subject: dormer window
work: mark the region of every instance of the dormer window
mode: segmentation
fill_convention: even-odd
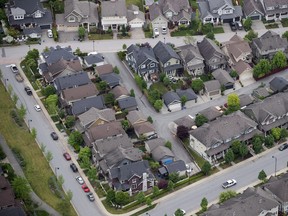
[[[68,18],[68,22],[76,22],[76,20],[74,16],[69,16]]]
[[[144,63],[142,66],[141,64],[141,69],[145,69],[146,67],[146,65]]]
[[[34,15],[35,18],[41,18],[42,16],[41,12],[40,11],[36,11]]]

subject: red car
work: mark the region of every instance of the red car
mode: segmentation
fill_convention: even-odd
[[[84,184],[81,186],[85,193],[86,191],[86,193],[90,192],[90,190],[86,184]]]
[[[64,157],[67,161],[71,160],[71,155],[70,157],[69,153],[65,152],[63,155]]]

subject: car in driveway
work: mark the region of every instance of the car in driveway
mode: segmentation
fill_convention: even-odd
[[[65,152],[66,153],[63,153],[64,158],[68,161],[71,160],[71,157],[69,153]]]
[[[50,39],[51,38],[53,37],[53,33],[51,29],[48,29],[47,31],[47,35]]]
[[[158,28],[154,28],[153,34],[154,38],[158,37],[160,33],[159,34],[159,29]]]
[[[73,163],[70,164],[70,168],[71,168],[73,172],[78,172],[78,170],[77,166]]]
[[[278,149],[281,151],[282,151],[288,148],[288,143],[284,143],[286,144],[281,145]]]
[[[19,73],[19,71],[16,65],[14,64],[13,63],[10,67],[11,71],[14,73]]]
[[[32,94],[32,92],[30,88],[31,87],[25,86],[24,89],[27,94],[27,95],[31,96]]]
[[[36,104],[35,103],[34,108],[38,113],[39,111],[40,113],[41,109],[40,105]]]
[[[81,185],[85,184],[84,183],[84,181],[82,177],[80,176],[78,176],[75,178],[77,182]]]
[[[222,187],[225,189],[233,186],[237,184],[237,183],[235,179],[231,179],[229,180],[228,180],[222,184]]]
[[[234,22],[230,22],[229,24],[232,31],[236,31],[237,29],[236,23]]]
[[[90,190],[86,184],[85,183],[81,186],[83,190],[83,191],[87,193],[91,191]]]
[[[90,201],[93,202],[95,199],[92,192],[88,192],[90,193],[87,193],[87,196]]]
[[[56,132],[53,132],[50,134],[53,140],[58,140],[58,134],[57,136]]]
[[[241,22],[239,21],[237,21],[236,24],[236,26],[238,30],[242,30],[243,28],[243,26]]]

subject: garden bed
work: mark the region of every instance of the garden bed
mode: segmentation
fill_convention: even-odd
[[[278,24],[276,23],[270,23],[272,24],[265,25],[266,30],[267,29],[270,29],[279,28]]]
[[[281,22],[283,27],[288,27],[288,18],[284,18],[286,19],[282,19]]]

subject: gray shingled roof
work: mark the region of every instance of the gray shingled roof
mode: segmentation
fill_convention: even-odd
[[[59,92],[65,89],[70,88],[77,86],[79,86],[84,85],[92,82],[90,80],[87,73],[85,72],[78,72],[80,73],[75,73],[73,74],[60,77],[56,78],[54,82],[54,85],[56,85],[56,88],[58,92]]]
[[[160,41],[154,46],[153,50],[155,54],[155,55],[159,60],[160,61],[164,64],[169,60],[172,58],[174,58],[180,60],[182,59],[180,57],[170,45],[166,44],[161,41]]]
[[[206,61],[208,61],[216,55],[224,58],[225,56],[224,52],[217,46],[215,42],[210,39],[205,37],[200,43],[198,42],[197,44],[200,51],[200,52]]]
[[[284,174],[276,177],[276,178],[273,176],[271,176],[266,184],[262,185],[265,191],[267,189],[283,202],[288,202],[288,174],[286,173]]]
[[[127,55],[128,55],[132,54],[135,60],[136,66],[137,67],[147,60],[148,59],[152,60],[153,61],[158,63],[158,60],[157,62],[156,57],[152,48],[150,47],[144,46],[140,47],[136,45],[132,44],[127,49]]]
[[[199,50],[197,46],[196,45],[189,44],[185,45],[176,48],[180,50],[180,52],[179,54],[182,59],[186,64],[193,60],[193,59],[198,59],[204,61],[204,59]],[[202,64],[204,64],[203,62]]]
[[[190,129],[195,125],[195,120],[191,118],[191,117],[187,115],[188,116],[185,116],[175,120],[174,123],[178,126],[180,126],[181,125],[186,127]]]
[[[126,96],[130,96],[130,94],[128,90],[123,86],[118,85],[120,86],[115,86],[114,88],[110,90],[110,94],[111,92],[114,96],[116,100],[117,99],[121,96],[126,95]]]
[[[134,131],[137,132],[135,133],[139,135],[152,132],[155,132],[155,128],[154,128],[153,124],[152,124],[149,122],[144,122],[134,125]]]
[[[103,59],[101,54],[97,53],[99,54],[95,54],[89,55],[84,57],[84,60],[90,65],[96,64],[99,63],[104,62],[104,59]]]
[[[73,115],[78,115],[87,111],[92,107],[94,107],[98,109],[104,109],[105,107],[104,100],[102,95],[94,97],[83,99],[80,101],[73,102],[72,106],[71,111]]]
[[[182,96],[185,96],[187,100],[187,101],[196,100],[197,98],[197,96],[194,91],[190,88],[184,90],[180,89],[176,89],[176,92],[180,98],[180,100]]]
[[[58,62],[61,59],[63,59],[67,61],[74,60],[78,60],[78,57],[73,54],[70,46],[68,47],[63,48],[59,46],[56,46],[56,48],[52,47],[50,47],[49,51],[42,53],[43,56],[45,60],[48,65],[51,64]]]
[[[219,117],[223,115],[223,112],[220,112],[216,107],[212,106],[210,107],[209,107],[199,112],[199,114],[200,114],[204,116],[210,121],[214,120]]]
[[[209,92],[217,90],[220,90],[221,86],[220,82],[217,80],[212,80],[204,82],[205,89]]]
[[[248,106],[248,105],[252,104],[254,100],[252,96],[248,94],[241,94],[240,96],[239,94],[240,103],[240,107]]]
[[[280,35],[274,32],[269,30],[260,37],[258,38],[254,38],[252,42],[253,44],[257,46],[259,50],[267,52],[267,51],[272,50],[273,50],[274,53],[274,50],[285,48],[283,49],[287,49],[288,47],[288,43],[286,38],[281,38]]]
[[[91,82],[91,83],[73,88],[64,89],[61,93],[61,98],[62,96],[63,100],[67,102],[74,101],[91,97],[95,96],[99,93],[95,86],[95,84]]]
[[[165,19],[166,19],[162,14],[161,8],[160,8],[159,4],[154,2],[153,4],[149,6],[149,10],[150,18],[151,21],[155,20],[157,17],[161,16]]]
[[[263,17],[264,13],[264,10],[262,5],[260,1],[250,0],[244,0],[243,5],[243,10],[245,15],[247,16],[251,15],[254,11],[256,11],[262,15]]]
[[[105,1],[101,2],[101,12],[102,17],[113,17],[117,16],[122,17],[126,17],[127,15],[126,1],[124,0],[115,0],[111,1]]]
[[[24,35],[28,35],[29,37],[29,35],[34,33],[38,34],[42,34],[42,29],[39,27],[35,27],[33,28],[25,28],[23,29],[23,33]]]
[[[106,82],[109,86],[111,88],[115,87],[115,86],[119,85],[120,81],[120,76],[118,74],[114,73],[109,73],[111,74],[104,74],[99,76],[101,80]]]
[[[151,151],[152,157],[155,161],[160,161],[165,158],[170,157],[174,158],[175,157],[172,151],[168,148],[164,146],[159,146],[155,148]]]
[[[148,145],[148,146],[150,150],[151,151],[152,151],[159,146],[165,146],[166,141],[162,138],[159,137],[159,138],[149,140],[145,141],[145,144]]]
[[[181,173],[181,171],[185,171],[187,169],[184,161],[180,160],[178,160],[166,165],[165,166],[169,174],[174,173],[176,173],[180,171]]]
[[[270,89],[275,92],[281,92],[288,89],[288,81],[283,77],[274,77],[270,82],[269,81]]]
[[[167,11],[171,10],[176,14],[183,10],[189,10],[190,8],[190,6],[188,0],[176,0],[178,1],[172,0],[158,0],[159,4],[162,9],[163,13],[167,12]]]
[[[173,91],[168,91],[170,92],[165,93],[162,98],[163,98],[165,105],[167,106],[172,103],[174,102],[178,102],[181,103],[181,100],[177,93]]]
[[[147,121],[147,118],[141,111],[135,110],[131,111],[130,111],[126,117],[128,121],[129,121],[131,125],[135,125],[133,124],[143,122]]]
[[[139,10],[139,7],[135,5],[129,5],[127,9],[127,21],[129,22],[135,19],[139,19],[143,21],[144,23],[145,21],[145,16],[143,12]]]
[[[212,76],[217,80],[219,81],[221,85],[225,85],[231,83],[235,83],[234,79],[230,76],[228,72],[220,68],[212,72]]]
[[[135,98],[130,96],[131,97],[128,97],[118,100],[118,104],[121,109],[126,109],[134,107],[137,107],[137,103]]]

